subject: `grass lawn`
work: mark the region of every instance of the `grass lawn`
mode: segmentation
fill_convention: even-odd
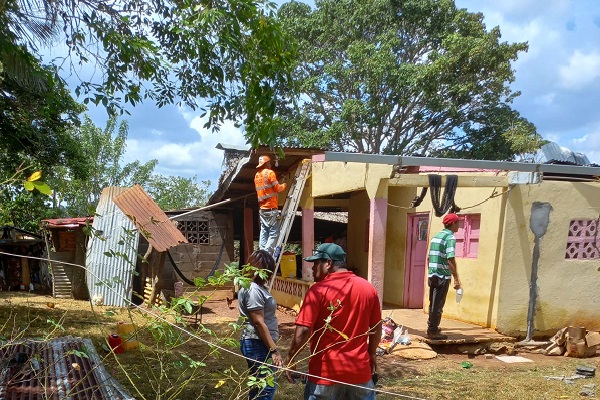
[[[240,357],[236,341],[239,335],[231,328],[237,317],[237,310],[229,308],[224,299],[207,300],[202,318],[203,325],[185,327],[185,331],[168,328],[168,322],[174,322],[174,318],[164,314],[149,315],[134,309],[116,309],[108,307],[92,307],[89,302],[57,299],[47,296],[18,292],[0,292],[0,321],[4,321],[0,333],[4,340],[12,338],[51,338],[68,335],[91,338],[107,369],[136,399],[226,399],[247,398],[246,361]],[[581,398],[580,392],[588,385],[596,385],[589,390],[600,396],[600,382],[598,377],[575,380],[571,383],[546,377],[573,376],[578,365],[600,367],[600,357],[580,359],[525,353],[518,354],[533,360],[529,363],[509,364],[482,355],[471,358],[464,354],[440,354],[431,360],[406,360],[392,354],[379,358],[378,399],[515,399],[572,399]],[[131,320],[137,327],[139,349],[116,355],[108,350],[106,338],[115,331],[119,320]],[[289,384],[284,377],[280,377],[276,400],[302,400],[303,384]],[[293,331],[293,313],[281,311],[278,315],[282,337],[280,346],[285,356]],[[463,361],[469,361],[473,366],[467,369],[462,366]],[[306,368],[305,362],[299,369]]]

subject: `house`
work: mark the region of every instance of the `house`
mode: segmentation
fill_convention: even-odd
[[[582,325],[590,329],[600,329],[600,302],[594,294],[600,284],[598,221],[600,217],[600,168],[596,166],[568,165],[561,159],[559,164],[545,164],[376,155],[294,150],[285,149],[285,168],[292,171],[300,158],[312,155],[312,171],[300,201],[302,257],[310,255],[320,239],[315,214],[318,209],[347,211],[347,249],[349,266],[375,286],[382,302],[392,306],[427,310],[426,287],[426,260],[429,238],[442,228],[441,218],[434,215],[445,192],[447,206],[451,200],[461,208],[461,228],[457,235],[458,266],[465,293],[460,303],[448,301],[443,316],[495,329],[504,334],[514,336],[532,333],[539,336],[552,335],[559,328],[569,325]],[[252,171],[260,151],[247,153],[239,159],[211,201],[222,201],[229,191],[241,196],[252,192]],[[311,281],[311,264],[302,262],[302,279],[277,278],[272,290],[279,303],[297,308]],[[250,252],[256,209],[238,204],[235,220],[243,221],[241,237],[245,253]],[[417,202],[424,187],[434,192],[434,201],[427,195]],[[287,193],[281,193],[280,206]]]
[[[581,293],[593,293],[600,283],[598,240],[596,227],[600,212],[600,168],[571,165],[538,164],[331,153],[326,153],[321,159],[313,158],[312,196],[316,198],[349,192],[348,261],[358,266],[359,274],[370,280],[378,290],[383,302],[407,308],[427,308],[425,284],[427,244],[430,236],[442,229],[441,218],[436,217],[432,201],[424,201],[419,205],[411,204],[422,188],[430,186],[428,174],[437,174],[445,183],[452,174],[458,178],[454,201],[461,209],[461,229],[457,234],[458,267],[465,293],[460,303],[448,302],[444,310],[445,316],[495,329],[504,334],[518,336],[527,331],[528,324],[534,327],[536,335],[548,335],[567,325],[582,325],[590,329],[599,329],[600,302],[593,296],[586,296]],[[333,180],[331,176],[348,177]]]
[[[210,208],[218,206],[230,209],[233,225],[233,237],[240,254],[235,257],[243,265],[257,245],[260,230],[258,222],[258,203],[254,183],[254,178],[259,156],[263,154],[271,155],[273,168],[280,182],[290,182],[299,164],[304,160],[323,154],[323,150],[311,149],[283,148],[283,156],[275,155],[269,147],[260,147],[254,150],[218,143],[217,148],[224,151],[224,169],[219,181],[219,186],[208,202]],[[328,237],[340,234],[346,231],[348,218],[346,201],[347,195],[343,193],[321,198],[315,202],[310,195],[310,180],[309,178],[300,202],[299,210],[290,229],[288,243],[301,244],[302,248],[311,252],[315,241],[323,241]],[[276,278],[272,290],[278,297],[278,304],[284,305],[290,308],[298,309],[304,294],[312,282],[311,264],[303,261],[299,254],[297,260],[298,277],[304,277],[304,279]],[[279,194],[279,204],[283,205],[290,189],[289,184],[287,189]],[[311,222],[310,229],[305,224],[306,220]],[[310,212],[310,218],[306,217]]]
[[[46,250],[43,237],[13,226],[5,225],[0,228],[1,233],[0,236],[0,290],[4,291],[13,290],[37,290],[44,291],[49,289],[50,277],[46,263],[42,261],[45,258]]]
[[[48,247],[47,252],[50,261],[52,276],[52,296],[59,298],[72,298],[82,300],[89,300],[89,293],[85,281],[85,269],[76,266],[85,264],[86,248],[89,236],[89,230],[93,222],[94,217],[79,217],[75,218],[46,219],[41,221],[42,226],[49,234],[49,239],[46,243]]]

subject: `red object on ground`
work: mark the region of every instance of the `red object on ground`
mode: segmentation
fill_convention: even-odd
[[[115,354],[119,354],[123,352],[122,344],[122,340],[120,336],[115,334],[111,334],[113,335],[109,335],[108,340],[110,348],[114,351]]]

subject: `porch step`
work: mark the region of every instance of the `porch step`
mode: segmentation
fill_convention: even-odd
[[[72,285],[67,275],[64,270],[64,266],[54,260],[52,263],[53,287],[53,297],[60,298],[72,298]]]

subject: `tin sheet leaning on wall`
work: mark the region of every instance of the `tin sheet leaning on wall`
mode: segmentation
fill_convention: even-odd
[[[96,210],[96,214],[93,224],[93,231],[88,243],[86,261],[86,277],[90,296],[95,305],[126,306],[130,304],[132,293],[132,279],[135,269],[139,239],[139,235],[130,219],[121,211],[112,200],[127,188],[109,187],[104,189]]]

